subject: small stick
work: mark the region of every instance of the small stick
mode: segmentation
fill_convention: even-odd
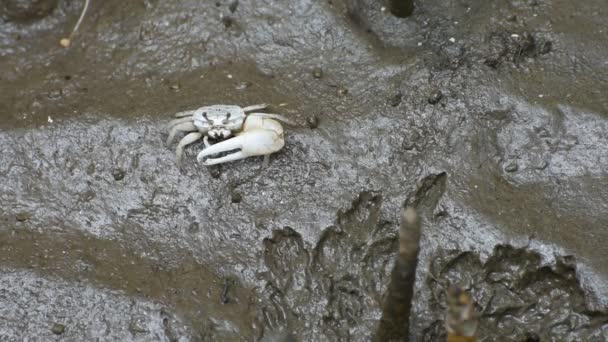
[[[67,48],[70,46],[73,39],[78,29],[81,24],[89,6],[90,0],[85,0],[85,4],[83,8],[80,16],[77,22],[69,36],[66,38],[62,38],[60,41],[60,45],[65,48]]]
[[[410,311],[412,303],[416,271],[418,259],[421,230],[420,220],[414,207],[408,207],[402,210],[401,219],[401,225],[399,235],[399,250],[391,276],[387,295],[384,302],[382,315],[377,332],[373,340],[378,342],[389,341],[409,341],[409,325]]]

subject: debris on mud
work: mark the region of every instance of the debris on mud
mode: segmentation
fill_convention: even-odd
[[[447,286],[453,284],[469,290],[477,303],[480,311],[478,337],[489,339],[498,339],[506,341],[524,341],[530,336],[540,336],[542,340],[579,341],[601,341],[608,338],[608,314],[589,310],[583,289],[576,275],[575,263],[571,256],[558,257],[555,264],[546,265],[541,262],[541,254],[522,248],[516,248],[509,245],[499,245],[485,262],[481,261],[476,253],[455,251],[445,253],[436,257],[431,265],[431,272],[425,282],[431,289],[434,299],[431,305],[439,312],[443,308]],[[435,341],[444,339],[443,320],[440,316],[434,314],[423,321],[431,321],[429,326],[418,334],[422,341]]]
[[[521,63],[527,58],[534,58],[551,52],[552,48],[552,42],[545,39],[539,39],[529,32],[517,33],[501,32],[492,32],[487,39],[487,50],[484,57],[484,63],[492,68],[496,68],[504,62],[509,62],[515,64]]]
[[[52,325],[51,331],[56,335],[62,335],[65,331],[65,326],[61,324],[57,323],[56,323]]]
[[[24,222],[30,219],[31,217],[31,213],[24,211],[23,211],[16,214],[15,217],[18,222]]]
[[[312,115],[307,118],[307,124],[310,129],[315,129],[318,127],[319,123],[319,117],[316,115]]]
[[[321,68],[319,67],[315,67],[312,73],[314,78],[319,79],[321,79],[323,76],[323,72]]]

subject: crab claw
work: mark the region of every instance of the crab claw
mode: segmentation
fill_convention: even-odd
[[[284,140],[283,128],[277,121],[270,119],[258,117],[247,118],[243,126],[243,132],[232,138],[207,147],[198,154],[197,158],[198,162],[208,166],[237,160],[253,156],[267,156],[282,149],[285,143]],[[217,158],[206,158],[216,154],[234,150],[240,150],[231,154]]]

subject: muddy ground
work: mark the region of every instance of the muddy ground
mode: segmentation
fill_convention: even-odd
[[[0,341],[163,340],[367,341],[374,335],[395,252],[399,210],[405,201],[416,205],[423,219],[422,253],[417,278],[411,335],[418,341],[437,341],[443,334],[444,289],[449,280],[471,290],[481,315],[479,335],[486,341],[604,341],[608,339],[608,57],[608,7],[604,0],[417,1],[413,17],[395,19],[375,0],[216,1],[94,0],[70,49],[58,46],[77,20],[84,1],[66,0],[4,0],[1,5],[0,51]],[[207,169],[194,161],[203,144],[190,146],[182,168],[175,164],[174,146],[165,146],[166,126],[174,112],[219,103],[246,105],[265,102],[297,123],[287,128],[286,145],[265,170],[259,157]]]

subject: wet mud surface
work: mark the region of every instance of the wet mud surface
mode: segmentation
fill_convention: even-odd
[[[479,336],[485,341],[605,341],[608,337],[608,108],[608,42],[604,38],[608,8],[603,1],[419,1],[412,18],[394,18],[375,0],[307,1],[94,1],[70,49],[60,48],[59,40],[68,35],[84,4],[80,1],[8,0],[0,4],[0,310],[1,340],[162,340],[367,341],[374,337],[397,248],[399,210],[405,202],[416,206],[422,219],[423,233],[410,332],[417,341],[435,341],[443,336],[444,290],[449,282],[469,288],[481,312]],[[172,113],[216,103],[247,105],[265,102],[297,124],[286,126],[286,145],[263,169],[261,157],[209,168],[198,165],[195,158],[203,143],[187,147],[183,166],[176,166],[173,146],[164,145]]]

